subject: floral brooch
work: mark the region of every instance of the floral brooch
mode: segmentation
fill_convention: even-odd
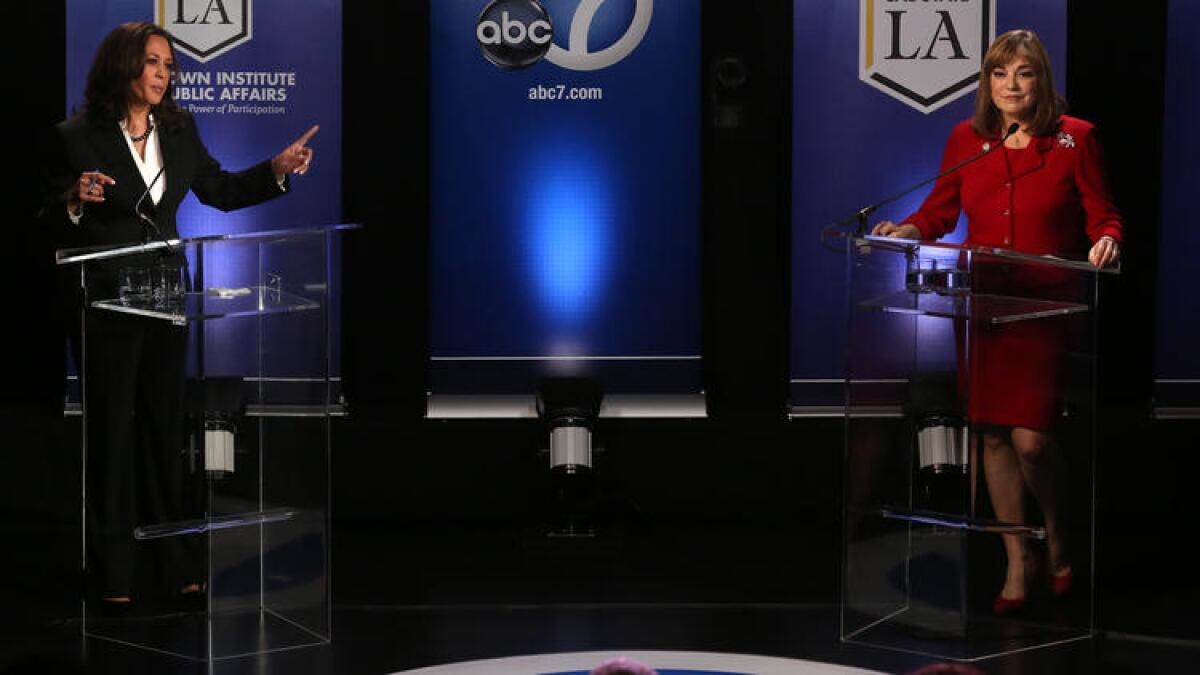
[[[1075,140],[1072,135],[1062,131],[1057,132],[1057,139],[1058,145],[1067,148],[1075,148]]]

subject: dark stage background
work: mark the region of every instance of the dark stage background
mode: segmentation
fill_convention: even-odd
[[[592,541],[549,541],[539,535],[547,494],[543,433],[536,422],[430,422],[423,419],[429,313],[428,9],[425,2],[347,3],[344,12],[344,218],[367,226],[346,241],[343,372],[351,416],[334,422],[334,602],[339,604],[562,603],[566,602],[833,603],[837,600],[841,466],[840,420],[786,420],[789,302],[791,1],[704,1],[703,30],[703,342],[710,420],[603,422],[597,434],[603,535]],[[1071,111],[1104,129],[1110,174],[1129,227],[1123,274],[1104,289],[1098,501],[1098,621],[1112,632],[1200,639],[1190,608],[1200,603],[1199,558],[1190,544],[1199,422],[1154,420],[1150,413],[1166,3],[1145,3],[1114,16],[1106,3],[1070,2],[1068,78]],[[0,594],[20,600],[42,620],[71,615],[77,595],[78,423],[57,416],[62,377],[56,310],[40,292],[55,283],[51,241],[32,226],[38,181],[32,171],[20,171],[6,182],[5,284],[7,341],[2,396],[5,429],[2,528],[9,573]],[[22,39],[6,40],[20,123],[9,129],[10,167],[31,166],[40,134],[60,119],[63,106],[63,11],[57,2],[21,2]],[[731,89],[717,82],[713,66],[726,56],[740,59],[749,74],[744,85]]]

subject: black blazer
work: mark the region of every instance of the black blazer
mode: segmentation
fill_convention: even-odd
[[[49,151],[45,176],[46,192],[43,201],[43,220],[56,229],[60,246],[85,246],[139,243],[143,237],[143,227],[133,208],[147,187],[136,166],[122,132],[116,123],[95,124],[81,113],[57,125],[54,146]],[[185,112],[182,124],[173,128],[159,128],[159,138],[165,172],[161,180],[165,181],[163,196],[156,206],[148,196],[142,203],[141,210],[151,217],[167,238],[177,237],[176,212],[189,191],[193,191],[202,203],[227,211],[258,204],[283,194],[276,182],[268,160],[240,172],[225,172],[202,143],[192,117]],[[105,187],[106,202],[85,204],[79,226],[70,223],[66,210],[66,196],[82,172],[97,170],[115,179],[116,185]]]
[[[58,125],[45,155],[41,219],[45,227],[52,228],[57,248],[140,243],[147,235],[135,211],[135,206],[147,187],[136,165],[117,122],[94,123],[83,114],[78,114]],[[172,128],[159,127],[159,139],[165,172],[160,180],[165,181],[164,192],[157,206],[148,196],[140,207],[158,226],[165,238],[178,237],[176,218],[178,207],[189,191],[193,191],[202,203],[227,211],[261,203],[285,193],[278,186],[268,160],[240,172],[226,172],[206,150],[190,114],[185,113],[181,124]],[[66,210],[67,195],[83,172],[97,170],[115,179],[117,185],[105,186],[106,202],[85,204],[79,226],[71,223]],[[125,259],[108,263],[89,265],[89,289],[107,296],[116,292],[116,268],[133,264],[149,264],[156,258],[145,256],[141,259]]]

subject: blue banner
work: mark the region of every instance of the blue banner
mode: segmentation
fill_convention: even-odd
[[[1200,356],[1195,349],[1196,337],[1200,330],[1200,296],[1195,292],[1196,256],[1200,251],[1200,229],[1194,225],[1196,163],[1200,153],[1200,133],[1195,126],[1200,113],[1200,46],[1197,28],[1200,23],[1200,4],[1183,0],[1172,0],[1168,8],[1163,159],[1162,204],[1158,266],[1156,401],[1159,406],[1200,406]]]
[[[699,2],[651,0],[439,0],[432,2],[432,347],[435,393],[488,385],[479,371],[508,360],[531,377],[549,372],[596,375],[580,363],[648,359],[678,374],[680,365],[691,374],[685,387],[699,388],[700,317],[699,124]],[[495,386],[528,391],[528,380],[508,372]],[[635,378],[653,389],[655,366],[637,366]],[[441,375],[462,372],[461,388]],[[605,384],[611,389],[625,386],[616,375]]]
[[[322,127],[309,143],[315,154],[312,168],[303,177],[294,177],[291,194],[252,208],[227,213],[202,205],[192,194],[182,203],[177,218],[181,237],[190,237],[327,225],[341,221],[341,157],[342,3],[335,0],[309,0],[300,4],[243,0],[67,0],[67,114],[82,104],[87,73],[101,39],[118,24],[129,21],[149,21],[163,26],[176,40],[177,71],[173,91],[179,105],[192,113],[206,147],[226,170],[237,171],[273,157],[316,123]],[[252,322],[212,322],[205,328],[209,375],[250,373],[245,350],[233,348],[251,339]],[[215,276],[238,276],[237,271],[257,261],[230,258],[205,262]],[[340,276],[339,250],[329,251],[334,288]],[[331,326],[338,326],[337,294],[329,293]],[[333,374],[339,373],[338,331],[333,329]],[[324,264],[323,259],[300,264]],[[303,375],[299,371],[277,375]]]
[[[794,0],[793,189],[791,358],[792,404],[797,405],[842,405],[840,381],[844,374],[844,292],[830,293],[830,289],[844,287],[846,258],[821,247],[821,229],[861,208],[937,174],[947,136],[958,121],[971,117],[981,59],[994,36],[1019,27],[1035,30],[1049,50],[1057,90],[1065,92],[1067,16],[1066,0],[971,0],[955,3],[905,3],[870,0],[827,2]],[[871,221],[900,219],[915,211],[928,193],[925,188],[874,214]],[[945,241],[958,242],[966,235],[963,223]]]

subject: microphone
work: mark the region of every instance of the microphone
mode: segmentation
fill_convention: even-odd
[[[898,193],[888,197],[876,203],[869,205],[834,223],[833,228],[840,228],[853,222],[857,221],[858,227],[856,234],[863,236],[866,232],[867,218],[881,207],[891,203],[928,184],[936,181],[968,165],[985,157],[1003,145],[1009,137],[1016,133],[1020,127],[1019,123],[1014,122],[1007,129],[998,143],[989,147],[982,152],[954,165],[937,174]]]
[[[143,244],[148,238],[147,234],[152,234],[164,244],[165,252],[163,258],[178,256],[182,261],[183,268],[186,274],[188,266],[187,256],[180,253],[163,234],[152,218],[142,212],[141,206],[165,170],[165,162],[136,202],[134,210],[144,227]]]
[[[141,211],[141,206],[165,170],[165,163],[159,170],[135,203],[134,210],[139,219],[145,227],[146,232],[151,232],[166,244],[169,249],[170,245],[163,237],[160,229],[152,219]],[[143,243],[148,239],[144,232]]]

